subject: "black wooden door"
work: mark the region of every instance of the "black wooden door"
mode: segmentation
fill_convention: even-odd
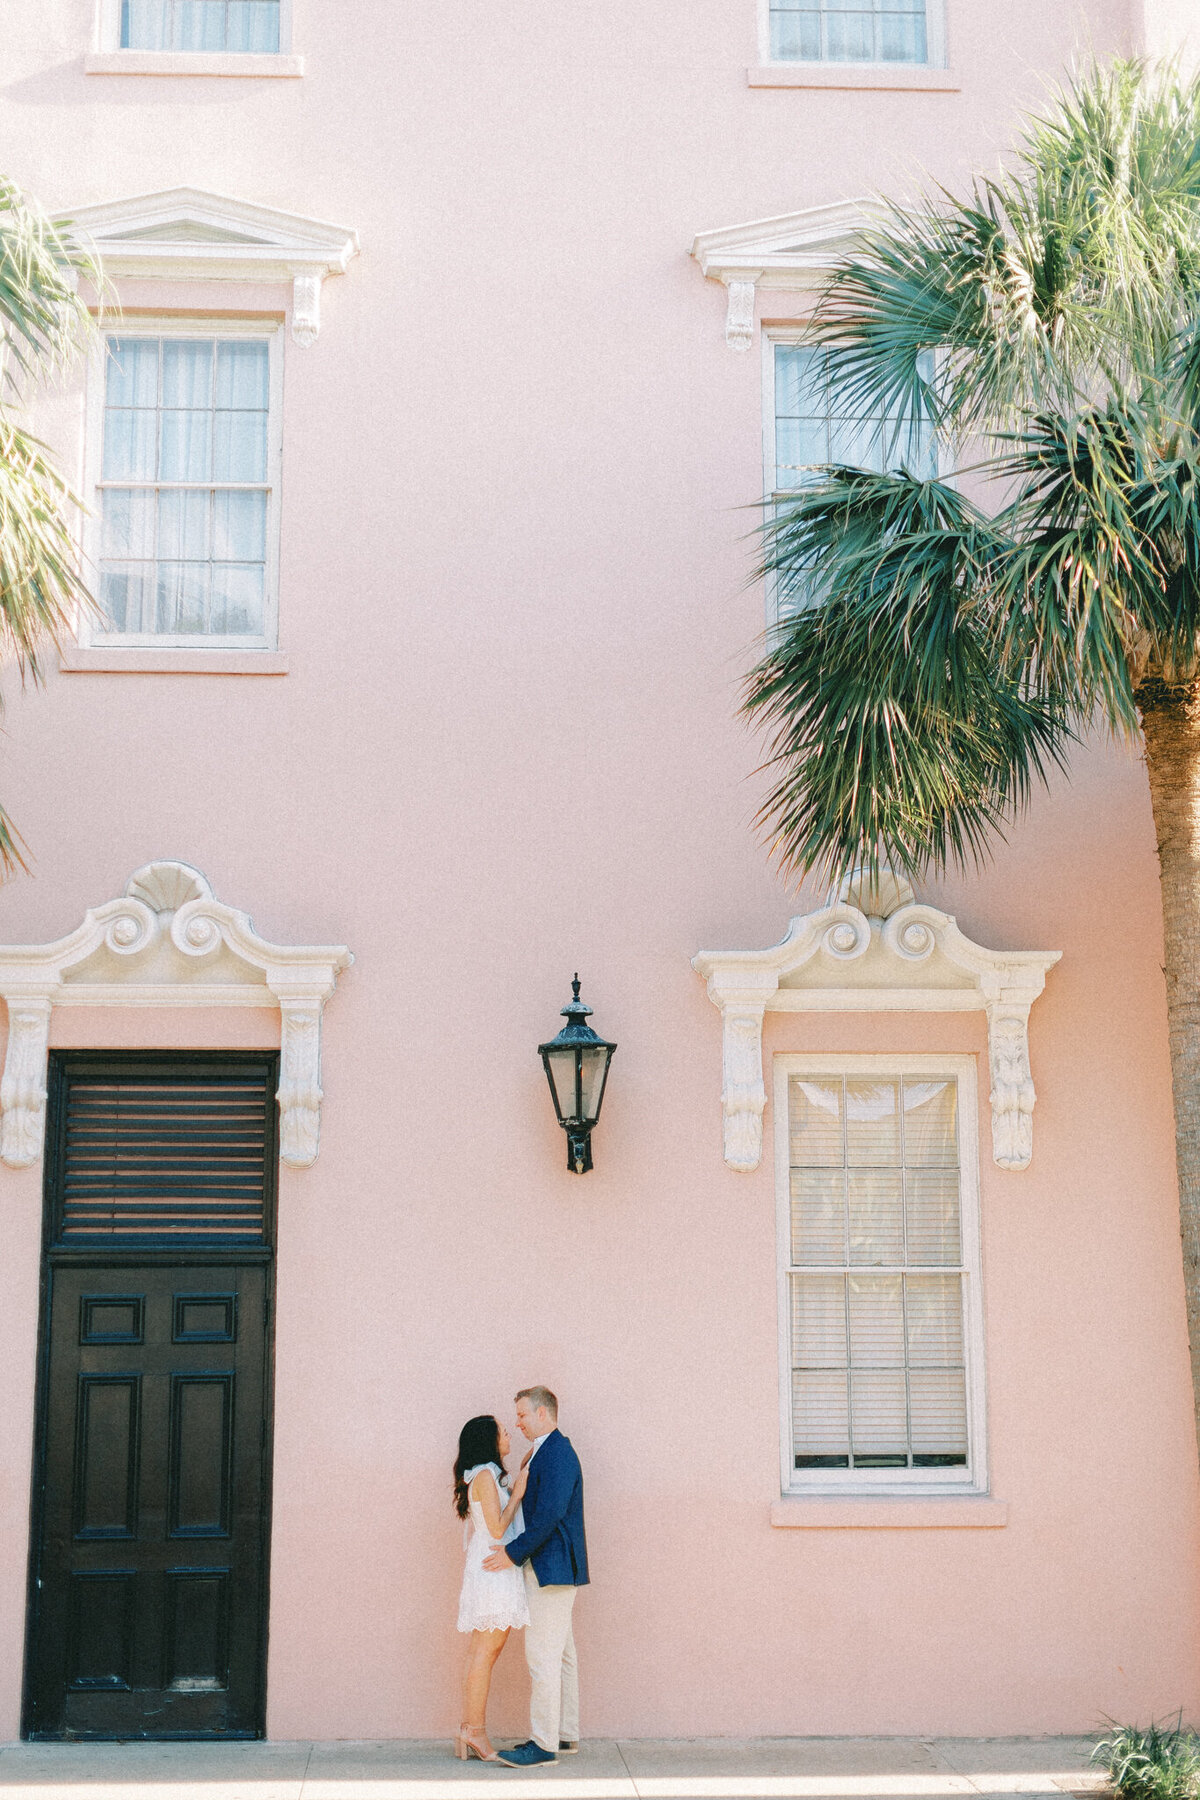
[[[261,1737],[263,1731],[269,1505],[271,1237],[274,1184],[273,1058],[139,1057],[60,1053],[52,1057],[37,1465],[24,1729],[31,1738]]]
[[[40,1553],[36,1561],[29,1732],[36,1737],[257,1736],[261,1728],[264,1569],[267,1266],[69,1266],[50,1270],[50,1324]]]

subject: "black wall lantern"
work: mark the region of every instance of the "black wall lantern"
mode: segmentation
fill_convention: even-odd
[[[580,982],[577,972],[572,982],[573,998],[561,1011],[568,1022],[554,1039],[539,1046],[558,1120],[567,1134],[569,1172],[585,1173],[593,1168],[590,1134],[599,1117],[610,1063],[617,1044],[605,1041],[584,1022],[593,1010],[580,1000]]]

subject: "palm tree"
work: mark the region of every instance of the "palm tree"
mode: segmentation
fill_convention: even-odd
[[[36,379],[62,367],[91,329],[90,316],[77,291],[79,273],[92,273],[90,264],[9,181],[0,176],[0,659],[15,663],[22,680],[43,681],[43,653],[70,632],[74,609],[91,603],[80,574],[71,517],[76,502],[46,447],[21,425],[17,416]],[[18,834],[0,807],[0,866],[6,874],[25,866]]]
[[[766,522],[761,570],[778,590],[781,618],[748,682],[744,711],[766,729],[772,786],[760,816],[786,869],[836,875],[885,860],[911,872],[979,862],[1079,737],[1101,725],[1143,750],[1161,866],[1165,961],[1188,1327],[1200,1438],[1200,81],[1128,60],[1087,73],[1026,124],[1012,166],[958,199],[939,189],[911,208],[889,206],[827,281],[811,328],[840,410],[881,420],[883,471],[823,466]],[[931,480],[912,450],[933,432],[954,471]]]

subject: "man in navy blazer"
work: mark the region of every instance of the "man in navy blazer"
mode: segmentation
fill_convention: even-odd
[[[504,1546],[496,1544],[483,1566],[493,1571],[522,1564],[530,1619],[524,1640],[531,1681],[531,1738],[500,1755],[500,1760],[512,1767],[532,1767],[557,1762],[559,1752],[572,1753],[578,1748],[579,1724],[578,1675],[571,1616],[577,1589],[589,1582],[584,1522],[582,1473],[579,1460],[569,1440],[557,1430],[558,1400],[550,1390],[538,1385],[516,1395],[517,1425],[532,1446],[527,1458],[528,1476],[522,1506],[524,1530]]]

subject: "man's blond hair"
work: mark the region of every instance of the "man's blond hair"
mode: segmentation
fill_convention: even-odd
[[[527,1398],[535,1410],[544,1408],[555,1422],[557,1421],[558,1403],[556,1395],[547,1387],[539,1385],[520,1390],[514,1398],[516,1402]]]

